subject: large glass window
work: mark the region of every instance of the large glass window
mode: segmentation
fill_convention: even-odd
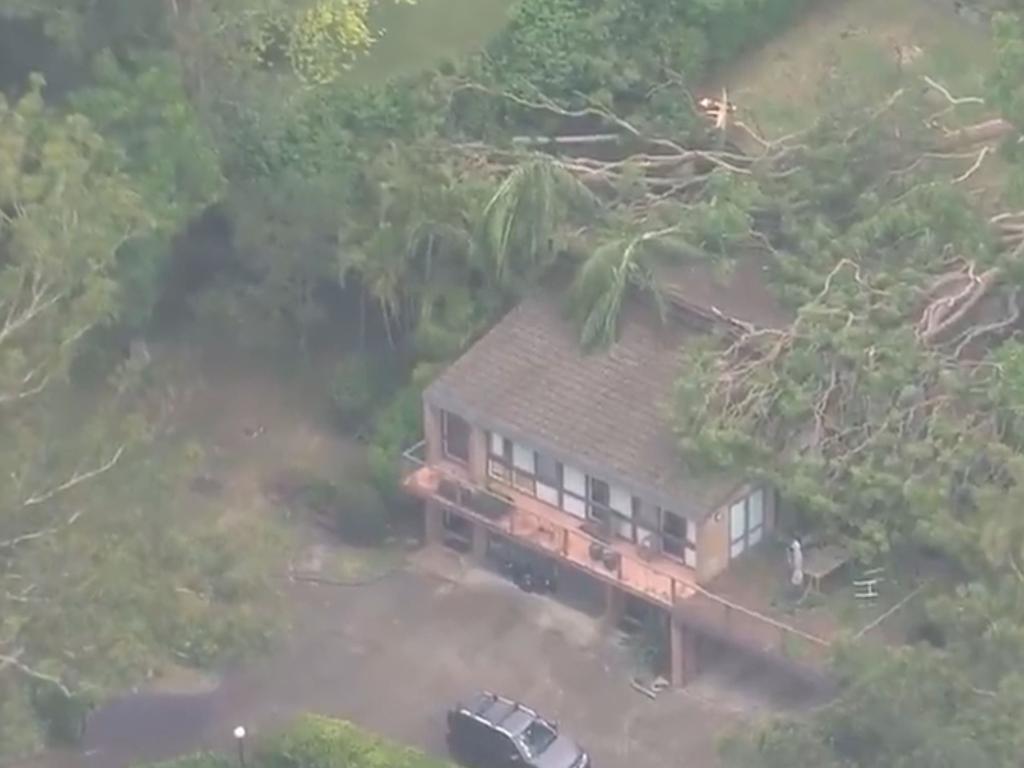
[[[742,554],[745,550],[759,543],[763,539],[764,525],[764,489],[758,489],[748,496],[733,503],[730,507],[729,523],[730,537],[730,557],[735,558]]]
[[[519,443],[514,442],[512,447],[513,469],[513,485],[518,490],[531,495],[535,495],[535,451]]]
[[[587,515],[592,519],[605,522],[612,533],[629,541],[635,541],[635,534],[632,519],[631,499],[629,493],[603,480],[593,477],[588,477],[588,496]]]
[[[662,509],[661,514],[662,548],[664,553],[681,561],[688,566],[696,568],[697,560],[696,537],[697,528],[695,524],[687,518],[672,511]]]
[[[442,440],[443,452],[445,456],[463,463],[469,463],[470,426],[467,421],[457,415],[447,411],[441,411]]]
[[[492,431],[489,435],[488,475],[492,478],[507,484],[512,484],[512,441],[498,433]]]
[[[561,464],[553,459],[537,451],[535,455],[536,471],[536,489],[537,497],[543,501],[554,506],[560,506],[561,470]]]

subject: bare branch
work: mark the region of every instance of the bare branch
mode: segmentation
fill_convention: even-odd
[[[928,76],[922,76],[923,81],[940,93],[951,105],[955,106],[965,104],[985,104],[982,98],[973,96],[963,97],[954,97],[949,90]]]
[[[0,405],[3,405],[31,397],[41,392],[46,386],[49,381],[49,375],[46,375],[36,384],[26,389],[5,393],[0,393]],[[30,378],[35,371],[29,373]]]
[[[22,503],[24,507],[37,505],[49,500],[55,496],[68,490],[81,483],[91,479],[109,470],[118,462],[126,447],[123,443],[108,461],[95,469],[83,473],[75,472],[70,479],[44,492],[31,496]]]
[[[58,688],[66,697],[72,698],[74,694],[60,679],[32,668],[20,661],[20,658],[24,652],[23,649],[19,649],[12,655],[8,655],[0,654],[0,671],[9,666],[14,668],[30,678],[51,684]]]
[[[978,154],[974,162],[967,171],[953,179],[953,184],[964,182],[978,170],[988,154],[991,152],[991,147],[986,145]]]
[[[69,517],[66,521],[61,524],[42,529],[5,540],[0,542],[0,549],[5,549],[12,548],[23,543],[37,539],[73,525],[82,514],[82,510],[78,510]]]

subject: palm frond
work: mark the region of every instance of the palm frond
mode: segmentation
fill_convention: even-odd
[[[570,172],[552,160],[541,159],[530,161],[518,166],[502,181],[483,209],[477,237],[490,262],[490,267],[497,280],[503,281],[511,275],[524,276],[549,266],[558,249],[555,243],[559,230],[565,226],[571,213],[592,209],[598,202],[591,192]]]
[[[581,344],[587,349],[612,344],[617,337],[619,316],[627,292],[634,286],[652,295],[659,314],[663,319],[667,313],[667,305],[664,294],[658,285],[650,260],[654,251],[650,246],[659,240],[677,234],[677,228],[671,227],[640,234],[634,237],[614,239],[597,247],[578,269],[570,291],[570,309],[581,329]]]

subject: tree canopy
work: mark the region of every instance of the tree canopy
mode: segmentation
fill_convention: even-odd
[[[237,343],[308,350],[318,332],[338,333],[338,315],[358,304],[358,337],[379,336],[398,376],[371,428],[369,458],[381,487],[394,488],[394,460],[418,430],[418,388],[522,294],[558,270],[567,276],[566,308],[588,349],[615,341],[621,306],[638,295],[663,308],[658,266],[698,261],[726,273],[748,257],[762,263],[789,321],[759,329],[725,316],[714,336],[688,350],[672,413],[682,463],[737,468],[774,483],[794,507],[793,527],[845,541],[864,562],[908,552],[940,560],[955,586],[927,603],[932,641],[881,655],[853,643],[836,662],[844,687],[837,702],[804,721],[782,720],[730,741],[723,755],[734,766],[1011,765],[1018,756],[1024,536],[1017,511],[1024,468],[1020,421],[1024,403],[1024,352],[1018,337],[1024,225],[1020,147],[1024,30],[1016,1],[994,17],[995,63],[984,94],[956,97],[937,80],[894,71],[882,95],[834,84],[822,116],[788,137],[766,136],[742,113],[723,132],[702,117],[692,94],[719,66],[791,22],[809,3],[791,0],[517,0],[503,29],[478,52],[381,85],[359,82],[351,67],[386,33],[375,20],[385,0],[7,0],[0,22],[27,25],[77,69],[66,91],[8,79],[0,108],[0,435],[0,577],[0,743],[22,746],[36,737],[51,700],[78,701],[142,677],[169,657],[201,665],[262,642],[269,630],[253,607],[266,575],[197,509],[167,515],[161,504],[195,467],[203,452],[166,423],[161,375],[112,353],[113,341],[153,330],[182,242],[198,219],[218,221],[230,240],[180,301],[207,324],[219,323]],[[1012,181],[984,201],[975,193],[981,164],[996,155]],[[343,726],[317,723],[301,727],[303,748]]]

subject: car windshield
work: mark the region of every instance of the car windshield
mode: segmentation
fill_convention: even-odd
[[[536,720],[527,727],[523,732],[521,736],[522,744],[530,757],[535,757],[544,752],[555,739],[557,734],[554,728],[550,725],[540,720]]]

